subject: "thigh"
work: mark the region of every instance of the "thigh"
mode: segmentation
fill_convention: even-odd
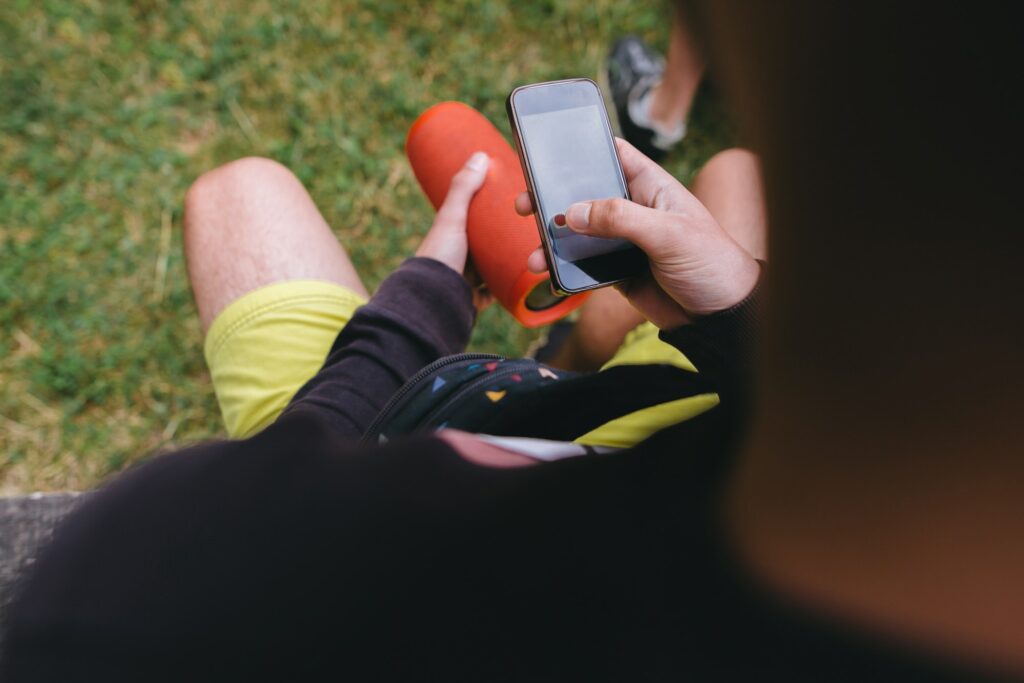
[[[299,180],[282,165],[268,159],[244,158],[209,171],[196,180],[185,197],[184,240],[189,275],[204,332],[227,305],[248,292],[276,282],[292,280],[314,280],[335,283],[362,297],[366,297],[366,290],[350,260]]]

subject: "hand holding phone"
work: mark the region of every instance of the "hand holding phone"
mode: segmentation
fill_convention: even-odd
[[[571,294],[619,282],[643,272],[647,262],[645,256],[628,240],[587,237],[575,233],[564,225],[562,216],[571,204],[584,200],[630,197],[620,165],[603,99],[597,85],[589,79],[572,79],[521,86],[508,96],[507,109],[528,189],[535,201],[538,227],[553,287],[559,294]]]
[[[622,284],[620,289],[640,312],[661,329],[670,329],[685,324],[694,316],[705,315],[732,307],[748,296],[760,276],[760,265],[717,222],[699,200],[671,175],[624,140],[616,139],[616,148],[632,200],[617,198],[578,202],[568,208],[566,214],[567,228],[580,235],[629,240],[645,253],[649,261],[649,271]],[[515,208],[521,216],[535,212],[529,194],[524,192],[516,199]],[[530,255],[529,266],[533,272],[543,272],[547,267],[543,252],[539,250]]]

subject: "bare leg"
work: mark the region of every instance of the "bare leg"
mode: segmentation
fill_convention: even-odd
[[[718,153],[707,162],[696,177],[690,189],[728,233],[756,259],[767,260],[767,220],[759,159],[753,153],[743,149],[733,148]]]
[[[581,307],[579,317],[570,334],[556,354],[549,362],[551,366],[576,371],[595,371],[611,358],[619,347],[628,332],[645,320],[616,289],[609,287],[595,291]]]
[[[275,161],[259,158],[244,158],[209,171],[195,181],[185,197],[184,238],[188,270],[204,334],[219,312],[235,299],[252,290],[274,282],[295,279],[323,280],[337,283],[366,296],[366,290],[348,257],[299,180],[287,169]]]
[[[653,89],[650,110],[651,120],[665,129],[670,130],[680,123],[686,121],[703,74],[705,64],[697,43],[688,26],[683,11],[677,7],[674,13],[669,45],[666,55],[666,63],[661,83]]]
[[[756,155],[741,149],[730,149],[718,153],[707,162],[695,179],[691,190],[732,237],[756,258],[765,259],[767,255],[767,224],[759,164]],[[580,317],[567,340],[551,363],[557,367],[579,371],[594,371],[610,360],[623,341],[627,333],[643,321],[642,316],[613,288],[605,288],[597,292],[580,308]]]

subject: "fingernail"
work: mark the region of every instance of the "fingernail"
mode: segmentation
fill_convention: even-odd
[[[468,167],[476,171],[482,171],[487,169],[490,160],[487,154],[481,151],[478,151],[471,156],[467,163]]]
[[[570,227],[578,229],[589,227],[589,218],[591,210],[591,204],[584,202],[571,205],[567,210],[565,215]]]

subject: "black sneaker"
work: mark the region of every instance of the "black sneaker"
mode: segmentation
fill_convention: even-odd
[[[658,130],[648,117],[650,92],[660,82],[664,69],[664,60],[637,36],[628,36],[615,43],[609,55],[606,71],[608,87],[617,116],[621,135],[651,159],[659,161],[681,141],[686,133],[686,123],[681,123],[672,131]]]

